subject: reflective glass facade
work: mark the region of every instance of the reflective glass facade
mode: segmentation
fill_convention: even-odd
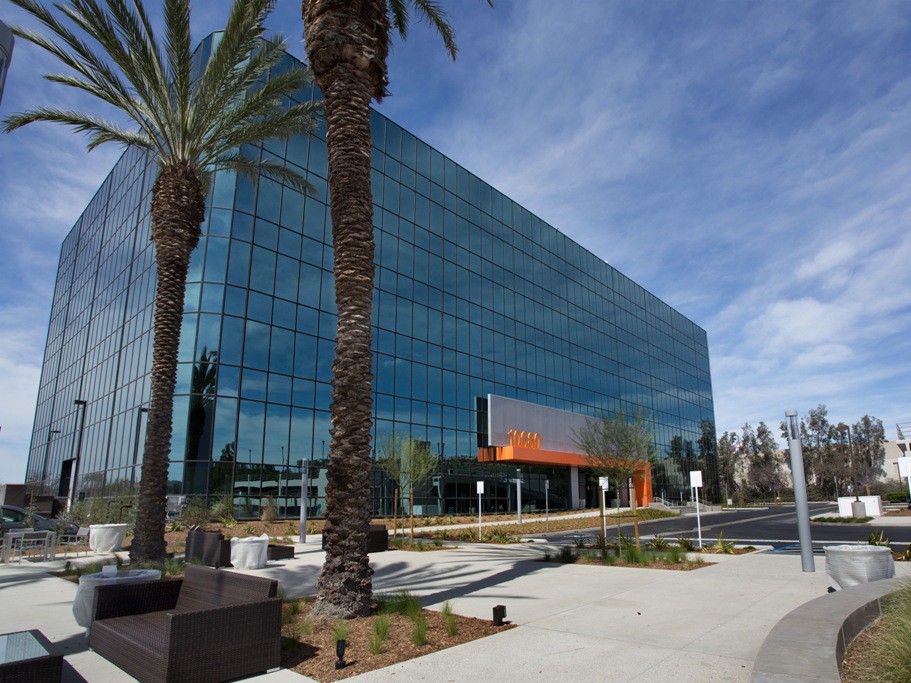
[[[394,430],[426,443],[441,460],[441,475],[418,497],[419,513],[438,514],[476,510],[475,480],[486,479],[485,510],[514,509],[514,468],[477,461],[479,410],[490,393],[586,414],[640,410],[651,417],[659,450],[669,466],[656,468],[655,494],[676,497],[691,463],[704,462],[710,486],[715,479],[713,410],[706,335],[701,328],[569,238],[376,111],[372,114],[374,223],[376,274],[374,302],[375,437]],[[217,173],[209,196],[204,233],[191,263],[180,349],[169,484],[171,495],[233,494],[239,516],[256,515],[265,496],[273,496],[283,514],[297,516],[303,467],[307,464],[311,514],[322,514],[328,441],[331,367],[336,323],[325,139],[320,133],[243,151],[279,159],[306,175],[316,191],[309,197],[265,178],[254,185],[229,173]],[[138,482],[147,401],[155,267],[149,237],[149,209],[154,170],[135,152],[125,153],[62,245],[26,480],[65,496],[66,462],[80,455],[74,490],[90,496],[130,492]],[[566,468],[523,467],[523,503],[544,508],[544,479],[549,477],[551,508],[569,505]],[[376,471],[372,493],[374,512],[390,511],[392,486]]]

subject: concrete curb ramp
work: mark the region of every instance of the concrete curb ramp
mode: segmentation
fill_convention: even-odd
[[[853,587],[817,598],[795,609],[777,623],[762,645],[754,667],[752,683],[841,683],[840,670],[842,660],[849,645],[865,628],[882,615],[882,599],[897,590],[907,581],[907,577],[878,581]]]

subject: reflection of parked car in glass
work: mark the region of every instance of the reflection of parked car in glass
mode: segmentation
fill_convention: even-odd
[[[11,530],[28,528],[26,521],[28,516],[28,511],[14,506],[2,505],[2,531],[5,532]],[[74,523],[55,519],[48,518],[38,514],[33,514],[32,517],[34,525],[37,530],[48,531],[60,531],[67,534],[74,534],[78,532],[78,525]]]

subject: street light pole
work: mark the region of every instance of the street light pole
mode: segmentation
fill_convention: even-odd
[[[786,414],[788,438],[798,529],[803,572],[815,572],[815,563],[813,555],[811,531],[808,505],[806,479],[805,475],[799,425],[797,417],[797,411],[787,411]]]

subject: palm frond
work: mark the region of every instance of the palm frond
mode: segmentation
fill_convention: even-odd
[[[392,18],[392,25],[399,33],[402,39],[406,39],[410,21],[410,13],[408,3],[404,0],[390,0],[388,5]]]
[[[271,160],[254,161],[240,154],[225,154],[212,164],[212,170],[231,170],[243,176],[253,184],[257,183],[260,175],[277,181],[303,193],[310,194],[315,192],[315,188],[299,173],[283,165]]]
[[[120,128],[116,124],[90,115],[63,109],[41,107],[4,118],[2,122],[4,131],[8,132],[37,121],[60,123],[74,128],[79,132],[89,134],[90,141],[88,146],[89,151],[106,142],[118,142],[126,146],[134,146],[154,152],[154,143],[145,135]]]
[[[193,61],[192,54],[189,0],[164,0],[166,35],[166,49],[168,69],[173,86],[175,101],[179,103],[190,103],[192,82],[191,73]],[[178,127],[181,137],[189,142],[189,132],[191,108],[186,106],[180,106],[178,112]]]
[[[455,33],[448,20],[448,15],[440,3],[435,0],[411,0],[418,14],[432,27],[439,33],[450,56],[454,60],[458,52],[458,48],[455,42]],[[403,0],[389,0],[392,5],[403,2]],[[403,39],[405,34],[399,29]]]
[[[278,110],[271,112],[267,112],[255,119],[246,119],[242,121],[233,129],[221,129],[217,136],[219,146],[215,153],[221,154],[232,148],[248,144],[255,144],[267,138],[276,138],[287,139],[294,135],[308,133],[314,129],[313,112],[316,106],[311,103],[306,103],[293,106],[286,110]]]

